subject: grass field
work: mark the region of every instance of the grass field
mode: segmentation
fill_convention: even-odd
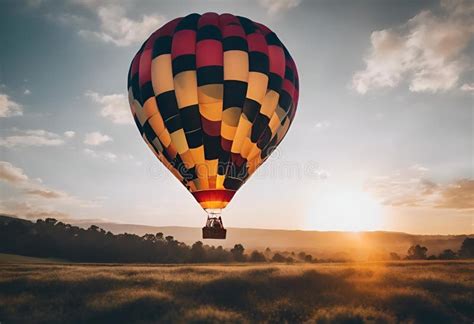
[[[320,323],[393,323],[397,322],[444,323],[472,323],[474,319],[474,262],[412,262],[293,265],[191,265],[181,266],[42,264],[20,264],[8,263],[0,264],[0,323],[23,322],[178,322],[211,323],[280,322],[295,323],[299,322]]]
[[[56,263],[61,262],[61,260],[53,259],[38,258],[25,256],[8,254],[0,253],[0,264],[7,263]]]

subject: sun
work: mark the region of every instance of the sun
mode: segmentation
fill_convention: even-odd
[[[383,209],[380,204],[370,193],[357,188],[349,189],[339,190],[321,190],[314,198],[314,204],[308,213],[306,221],[308,229],[320,230],[359,231],[368,231],[381,229],[383,225]]]

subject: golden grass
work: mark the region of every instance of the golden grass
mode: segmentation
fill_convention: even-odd
[[[398,322],[445,323],[471,323],[474,318],[474,262],[410,262],[402,261],[383,263],[305,264],[283,265],[268,264],[252,265],[245,264],[222,265],[174,265],[168,266],[130,265],[46,264],[0,264],[0,322],[125,322],[230,323],[276,322],[299,323],[394,323]]]

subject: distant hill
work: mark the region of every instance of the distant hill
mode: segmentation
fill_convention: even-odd
[[[464,235],[420,235],[395,232],[386,232],[382,231],[366,232],[315,231],[235,228],[228,228],[227,240],[202,240],[201,233],[201,228],[167,226],[159,227],[143,225],[100,222],[79,222],[69,221],[73,225],[85,228],[96,225],[115,234],[126,233],[141,235],[161,232],[187,244],[191,244],[199,240],[209,245],[221,245],[225,248],[230,248],[239,243],[244,245],[247,251],[256,250],[263,250],[268,247],[273,251],[289,251],[310,253],[319,258],[339,258],[361,260],[382,259],[392,252],[398,253],[403,257],[408,249],[412,244],[420,244],[428,247],[428,254],[437,254],[446,249],[457,251],[466,237],[474,237],[474,234]],[[13,217],[0,215],[0,222],[6,222]]]
[[[414,244],[421,244],[429,248],[428,254],[437,254],[446,249],[458,250],[463,240],[467,237],[474,237],[474,235],[418,235],[396,232],[386,232],[382,231],[364,232],[318,231],[288,230],[241,228],[228,228],[227,240],[202,240],[201,228],[169,226],[158,227],[143,225],[108,223],[93,223],[106,230],[115,233],[133,233],[139,235],[162,232],[166,235],[172,235],[178,240],[190,244],[200,240],[209,245],[221,245],[225,248],[230,248],[239,243],[243,244],[247,250],[263,250],[268,247],[272,250],[291,251],[304,251],[319,257],[336,257],[356,259],[380,259],[380,256],[386,255],[392,251],[404,256],[409,247]],[[89,227],[92,223],[73,223],[77,226]]]

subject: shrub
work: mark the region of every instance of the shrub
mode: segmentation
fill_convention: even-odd
[[[415,246],[411,246],[408,250],[408,254],[406,258],[409,260],[422,260],[427,259],[427,255],[426,254],[428,250],[426,247],[418,245],[413,245]]]
[[[275,262],[285,262],[286,260],[286,258],[282,255],[279,253],[275,253],[272,258],[272,261]]]
[[[463,258],[474,258],[474,238],[466,238],[463,242],[459,251],[459,256]]]
[[[266,258],[265,258],[264,254],[257,251],[253,251],[250,256],[249,261],[252,262],[266,262]]]
[[[442,260],[452,260],[457,258],[457,256],[455,252],[450,249],[446,249],[446,250],[439,254],[438,258]]]

